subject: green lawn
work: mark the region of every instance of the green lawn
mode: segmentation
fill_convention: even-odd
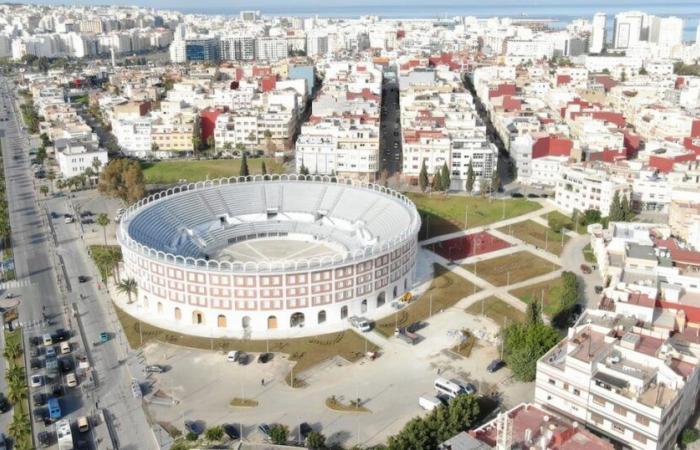
[[[417,321],[426,319],[430,316],[452,306],[463,298],[479,291],[477,287],[462,277],[453,273],[443,266],[438,264],[434,264],[434,277],[428,290],[417,299],[395,313],[380,320],[375,323],[375,330],[388,337],[392,336],[396,326],[405,327]]]
[[[514,296],[526,303],[530,303],[534,300],[540,302],[543,298],[544,306],[544,313],[550,317],[556,315],[561,309],[561,299],[563,291],[563,280],[560,276],[548,281],[517,289],[509,292]]]
[[[568,216],[558,211],[552,211],[542,216],[546,221],[551,215],[551,217],[560,219],[562,223],[567,223],[571,225],[571,230],[580,234],[586,234],[587,232],[585,226],[577,225],[570,216]]]
[[[241,159],[218,159],[216,160],[169,160],[152,163],[144,162],[142,166],[147,183],[161,183],[165,184],[176,183],[183,179],[191,182],[224,177],[239,176]],[[251,174],[260,174],[262,161],[265,161],[267,173],[281,173],[283,169],[282,165],[270,158],[250,158],[247,163]]]
[[[486,225],[502,220],[522,215],[542,208],[539,204],[530,200],[522,199],[490,200],[486,197],[471,196],[467,197],[438,194],[431,195],[415,193],[405,193],[414,202],[422,215],[421,239],[437,236],[465,229],[465,215],[468,228]],[[465,213],[468,206],[468,214]]]
[[[525,322],[526,317],[524,313],[500,299],[494,296],[491,296],[483,300],[483,312],[485,316],[491,319],[500,326],[502,326],[506,323]],[[466,309],[466,313],[477,316],[482,315],[482,301],[477,301]]]
[[[542,275],[558,269],[560,267],[527,251],[522,251],[515,253],[506,255],[481,261],[476,264],[468,264],[461,266],[483,279],[496,286],[506,286],[508,283],[512,284]]]
[[[556,233],[547,227],[531,220],[520,222],[499,229],[501,232],[512,235],[519,239],[556,255],[560,255],[562,253],[564,246],[570,238],[563,233]]]

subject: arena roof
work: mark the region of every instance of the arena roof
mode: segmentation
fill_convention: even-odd
[[[323,266],[371,255],[398,246],[415,237],[420,226],[420,218],[412,202],[397,192],[377,185],[327,177],[313,176],[281,175],[267,177],[227,178],[179,186],[148,197],[129,208],[122,218],[118,231],[119,242],[143,253],[172,261],[218,268],[245,269],[250,261],[255,263],[252,267],[259,268],[261,261],[271,269]],[[286,252],[259,245],[242,245],[270,239],[295,241],[295,251]],[[310,249],[303,248],[306,241]]]

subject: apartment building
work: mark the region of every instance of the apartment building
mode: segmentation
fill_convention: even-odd
[[[675,445],[676,439],[695,409],[699,385],[697,368],[699,363],[700,347],[696,332],[685,328],[685,323],[674,321],[674,315],[651,323],[629,316],[597,310],[588,310],[560,343],[542,357],[537,363],[535,401],[537,405],[582,424],[596,432],[636,450],[672,449]]]
[[[555,187],[555,204],[564,211],[572,214],[575,210],[582,211],[593,209],[599,210],[603,216],[608,216],[614,195],[617,193],[620,197],[625,196],[629,199],[631,190],[629,185],[624,181],[610,175],[604,164],[582,163],[570,163],[561,167],[558,180]]]
[[[70,145],[60,151],[56,152],[55,157],[58,164],[60,174],[64,179],[83,174],[88,167],[94,170],[96,164],[100,168],[104,167],[108,162],[108,152],[104,149],[93,149],[80,145]],[[94,163],[96,159],[100,164]]]

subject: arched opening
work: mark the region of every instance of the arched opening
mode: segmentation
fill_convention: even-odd
[[[163,311],[163,306],[162,302],[158,302],[157,305],[157,311],[158,313],[162,313]]]
[[[296,312],[291,315],[290,320],[290,327],[303,327],[304,325],[305,318],[304,314],[300,312]]]
[[[367,299],[364,299],[361,303],[361,313],[366,313],[367,311],[367,303],[368,305]]]
[[[318,312],[318,324],[324,323],[326,320],[326,311],[324,310],[322,310]]]
[[[397,286],[394,286],[393,291],[393,298],[397,298],[398,294],[398,290]]]
[[[242,319],[242,326],[245,330],[246,329],[250,327],[251,318],[248,316],[244,316]]]
[[[196,325],[200,325],[204,323],[203,314],[199,311],[194,310],[192,314],[192,323]]]
[[[342,306],[340,312],[341,320],[344,319],[346,319],[348,315],[348,307],[346,306]]]
[[[378,308],[384,305],[386,301],[386,295],[384,291],[382,291],[377,297],[377,301],[376,303]]]
[[[276,316],[272,315],[267,318],[267,328],[270,329],[275,329],[279,326],[278,325]]]
[[[174,311],[174,316],[176,321],[177,321],[181,320],[182,316],[182,315],[181,311],[179,307],[176,307]]]
[[[404,278],[404,291],[408,291],[408,285],[407,278]]]
[[[217,320],[217,326],[220,328],[225,328],[227,324],[226,316],[222,315],[218,315]]]

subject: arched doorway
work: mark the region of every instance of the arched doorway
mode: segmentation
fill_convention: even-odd
[[[272,315],[267,318],[267,328],[270,329],[275,329],[279,326],[278,325],[276,316]]]
[[[365,299],[361,302],[361,306],[360,311],[362,313],[366,313],[368,308],[367,306],[368,304],[367,299]]]
[[[204,322],[203,314],[199,311],[195,310],[192,314],[192,323],[196,325],[202,325]]]
[[[224,315],[218,315],[217,320],[217,326],[220,328],[226,328],[227,322],[226,316]]]
[[[317,323],[320,324],[325,322],[326,320],[326,311],[324,310],[322,310],[318,312],[318,319]]]
[[[340,312],[340,316],[341,320],[344,319],[346,319],[348,315],[348,307],[346,306],[342,306]]]
[[[244,316],[242,319],[242,327],[245,329],[249,328],[251,320],[249,316]]]
[[[157,312],[162,314],[163,310],[163,306],[162,302],[158,302],[157,305]]]
[[[290,327],[303,327],[304,325],[305,318],[304,314],[300,312],[296,312],[291,315],[290,320]]]
[[[394,299],[397,298],[398,294],[398,290],[397,286],[394,286],[393,291],[393,297]]]
[[[386,295],[384,291],[382,291],[377,297],[377,308],[378,308],[384,305],[386,301]]]
[[[174,316],[176,321],[182,320],[181,319],[182,315],[181,311],[179,307],[176,307],[174,310]]]

